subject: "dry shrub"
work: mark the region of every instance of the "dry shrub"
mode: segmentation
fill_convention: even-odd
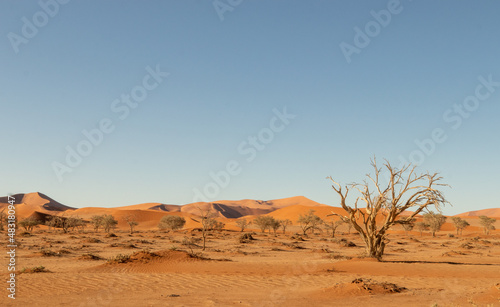
[[[86,254],[82,254],[79,258],[81,260],[102,260],[103,258],[97,255],[90,253],[84,253]]]
[[[357,285],[360,289],[366,290],[369,293],[374,293],[372,292],[378,293],[382,292],[383,293],[399,293],[404,291],[408,289],[404,287],[400,287],[393,283],[383,282],[377,282],[370,279],[357,278],[350,283]]]
[[[245,244],[243,243],[249,243],[253,240],[255,240],[252,235],[251,233],[244,233],[246,234],[242,234],[239,238],[239,243]]]
[[[120,263],[125,263],[130,261],[130,255],[118,254],[117,256],[111,257],[107,259],[107,263],[111,264]]]
[[[296,233],[289,238],[296,241],[305,241],[301,235],[297,233]]]
[[[348,239],[343,238],[338,241],[338,243],[339,245],[345,247],[356,247],[356,244],[351,241],[346,240]]]
[[[23,268],[21,271],[21,273],[40,273],[51,272],[48,270],[43,266],[39,266],[37,267],[27,268]]]
[[[96,238],[91,238],[93,237],[89,238],[88,238],[82,241],[82,242],[87,243],[102,243],[102,241]]]
[[[59,253],[54,252],[50,250],[41,250],[40,252],[43,257],[48,257],[61,256],[61,254]]]

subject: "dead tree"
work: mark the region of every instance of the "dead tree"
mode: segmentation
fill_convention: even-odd
[[[345,186],[344,188],[331,177],[327,177],[333,182],[332,187],[340,197],[340,205],[347,212],[345,216],[334,213],[330,214],[338,216],[345,222],[350,223],[359,234],[365,243],[367,255],[380,260],[385,251],[387,231],[392,225],[409,223],[417,215],[432,204],[438,210],[444,205],[448,203],[442,193],[436,188],[448,185],[439,182],[443,179],[436,173],[432,175],[428,173],[417,175],[415,172],[416,166],[406,165],[399,169],[392,167],[387,160],[382,168],[378,167],[375,158],[371,162],[375,172],[374,176],[367,174],[368,179],[361,183],[353,183]],[[347,203],[348,193],[355,189],[360,193],[352,206]],[[387,183],[382,183],[382,169],[388,172]],[[414,211],[411,215],[397,219],[401,214],[410,209]],[[357,207],[360,201],[364,204],[363,208]]]
[[[210,207],[205,210],[204,210],[199,207],[198,207],[200,219],[199,223],[200,222],[202,226],[201,231],[202,229],[202,234],[203,246],[202,250],[204,251],[206,248],[206,239],[209,231],[213,229],[214,222],[216,222],[215,218],[216,214],[214,213]]]

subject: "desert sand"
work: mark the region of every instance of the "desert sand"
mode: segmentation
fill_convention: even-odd
[[[5,286],[0,292],[2,306],[361,306],[500,306],[500,231],[496,230],[485,236],[476,216],[484,214],[498,218],[500,209],[489,209],[483,213],[469,212],[460,215],[471,224],[461,235],[456,235],[453,225],[447,222],[434,238],[426,231],[422,236],[416,231],[405,232],[397,226],[391,231],[383,262],[361,257],[365,248],[360,237],[344,225],[340,226],[334,238],[325,231],[303,236],[296,221],[299,215],[307,213],[312,207],[318,216],[327,220],[333,218],[325,216],[333,211],[340,213],[342,209],[319,204],[304,197],[296,197],[265,202],[250,200],[180,206],[151,203],[117,208],[70,208],[40,193],[17,195],[16,209],[19,219],[31,216],[55,215],[78,216],[87,219],[96,214],[111,214],[120,222],[110,235],[101,230],[96,233],[89,226],[83,231],[74,230],[67,233],[41,226],[29,234],[18,228],[16,273],[17,283],[16,301],[8,299]],[[259,214],[267,214],[280,219],[290,219],[294,223],[284,232],[280,229],[277,234],[260,232],[253,224],[245,233],[251,233],[254,239],[247,243],[240,243],[241,233],[235,223],[238,218],[252,219]],[[209,232],[206,251],[202,251],[198,220],[194,209],[200,205],[211,207],[218,212],[218,220],[225,223],[225,230]],[[176,231],[161,231],[156,227],[160,218],[170,214],[184,216],[187,222],[184,229]],[[122,217],[134,214],[139,224],[131,235]],[[8,274],[4,264],[2,270],[3,279],[7,280]],[[119,255],[127,255],[120,261],[109,261]],[[3,252],[2,262],[8,263],[8,256]],[[43,272],[34,271],[42,266]]]

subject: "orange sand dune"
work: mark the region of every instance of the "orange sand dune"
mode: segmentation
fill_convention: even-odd
[[[22,194],[18,194],[13,196],[16,202],[16,214],[19,219],[25,218],[30,216],[36,212],[47,214],[56,214],[70,210],[71,211],[75,209],[71,207],[64,205],[41,193],[35,192],[37,193]],[[0,200],[0,210],[4,208],[8,205],[7,201],[8,197],[2,197]]]
[[[141,204],[133,205],[128,206],[116,207],[113,209],[126,210],[154,210],[170,212],[180,212],[181,208],[181,206],[177,205],[164,204],[160,203],[145,203]]]
[[[487,209],[472,211],[467,212],[455,215],[456,216],[465,217],[480,216],[482,215],[490,217],[500,217],[500,208],[490,208],[492,209]]]
[[[149,229],[156,228],[161,217],[168,214],[173,214],[185,217],[187,221],[186,228],[193,228],[200,227],[199,223],[194,221],[200,214],[200,208],[205,211],[209,208],[215,213],[218,218],[226,224],[226,228],[237,230],[235,219],[242,218],[252,219],[259,215],[267,214],[278,219],[289,219],[295,224],[300,215],[308,214],[310,209],[315,210],[315,214],[326,220],[335,220],[339,218],[334,216],[326,217],[333,212],[345,215],[345,211],[341,208],[323,205],[302,196],[271,200],[267,201],[246,199],[242,200],[224,200],[206,203],[206,202],[193,203],[185,205],[173,205],[158,203],[148,203],[112,208],[106,208],[88,207],[76,209],[62,204],[43,194],[38,193],[20,194],[14,195],[16,202],[16,213],[19,220],[31,216],[44,220],[49,215],[77,216],[89,220],[93,215],[106,214],[112,214],[119,221],[118,228],[127,228],[125,217],[131,215],[137,217],[142,229]],[[477,216],[483,215],[500,217],[500,208],[467,212],[459,215],[466,219],[470,224],[468,231],[483,231]],[[449,218],[447,223],[443,226],[442,231],[452,231],[456,230]],[[0,197],[0,211],[7,206],[8,197]],[[406,212],[403,216],[411,213]],[[384,216],[380,216],[380,221]],[[418,217],[419,222],[422,217]]]
[[[256,215],[265,214],[274,210],[275,209],[269,208],[270,209],[251,208],[243,206],[236,206],[228,205],[217,202],[211,203],[207,203],[202,202],[198,203],[194,203],[182,206],[180,211],[196,215],[200,215],[200,210],[202,211],[211,210],[219,216],[229,218],[238,218],[243,216],[252,215]]]

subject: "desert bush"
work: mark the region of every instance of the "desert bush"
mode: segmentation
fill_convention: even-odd
[[[125,263],[129,261],[130,259],[130,255],[120,254],[117,255],[113,257],[111,257],[107,259],[107,263],[113,264],[114,263]]]
[[[279,220],[273,218],[273,220],[272,220],[270,225],[270,229],[272,229],[275,236],[276,236],[277,229],[278,230],[281,226],[281,222],[283,221]]]
[[[137,218],[133,215],[128,215],[123,218],[123,219],[129,226],[130,230],[130,234],[133,234],[134,232],[135,227],[138,225]]]
[[[194,239],[195,238],[185,237],[184,238],[182,242],[182,246],[183,245],[189,248],[190,252],[190,254],[194,254],[193,248],[197,246]]]
[[[480,224],[483,226],[485,234],[489,236],[490,230],[495,230],[495,226],[493,225],[496,221],[496,219],[488,217],[483,215],[484,216],[479,216]]]
[[[418,222],[415,224],[415,228],[420,232],[420,236],[422,236],[423,232],[424,231],[428,230],[429,226],[427,223],[423,222]]]
[[[290,236],[290,239],[298,241],[305,241],[301,235],[297,233],[293,234],[295,235]]]
[[[88,238],[85,240],[83,240],[83,242],[90,243],[102,243],[102,241],[96,238]]]
[[[33,230],[35,228],[40,227],[38,226],[43,222],[32,217],[28,217],[19,222],[18,225],[24,228],[25,228],[26,231],[31,233]]]
[[[341,225],[345,223],[341,220],[334,221],[332,220],[327,222],[326,223],[325,221],[324,226],[327,230],[327,232],[331,231],[332,235],[332,238],[336,236],[335,235],[337,228],[341,226]]]
[[[34,267],[28,268],[24,267],[20,272],[23,273],[37,273],[50,272],[43,266],[38,266]]]
[[[304,235],[306,235],[306,232],[310,230],[313,232],[317,229],[321,229],[319,227],[323,222],[323,220],[313,213],[316,212],[312,209],[310,209],[307,215],[300,215],[298,220],[297,222],[299,223]]]
[[[242,233],[251,223],[252,222],[246,219],[241,219],[236,221],[236,224],[240,229]]]
[[[55,252],[50,250],[41,250],[40,252],[42,256],[47,257],[61,256],[61,254]]]
[[[168,216],[163,216],[160,220],[159,225],[158,223],[158,228],[162,230],[167,229],[169,229],[173,231],[183,228],[186,222],[186,220],[182,217],[174,215],[166,215]]]
[[[225,223],[218,221],[214,219],[212,219],[212,223],[210,223],[209,228],[211,230],[222,231],[224,229],[225,225]]]
[[[286,232],[286,230],[288,226],[292,225],[292,221],[288,219],[282,219],[284,220],[280,220],[281,226],[283,233],[284,235]]]
[[[247,233],[243,234],[239,237],[239,242],[242,243],[249,243],[253,240],[255,240],[252,235],[253,234]]]
[[[344,247],[356,247],[356,244],[355,243],[344,238],[343,238],[338,241],[338,244]]]
[[[445,222],[446,221],[446,217],[441,214],[435,213],[431,211],[430,212],[423,215],[424,220],[427,225],[429,225],[429,227],[433,237],[435,237],[435,233],[440,230],[442,226]]]
[[[105,232],[109,233],[111,230],[115,228],[118,223],[118,221],[116,221],[112,215],[105,214],[104,216],[103,214],[102,224],[105,231]]]
[[[92,253],[86,253],[82,254],[79,258],[79,259],[84,260],[102,260],[103,258],[99,256]]]
[[[470,225],[467,221],[459,217],[451,217],[452,221],[456,229],[457,233],[456,233],[457,235],[462,234],[463,230],[464,229]]]
[[[402,227],[406,234],[408,234],[409,231],[413,230],[414,226],[415,228],[415,223],[416,219],[414,218],[413,218],[409,220],[404,220],[404,219],[400,222]]]
[[[91,224],[93,225],[95,233],[96,232],[98,232],[101,227],[103,228],[105,232],[109,233],[112,229],[116,228],[118,221],[116,221],[112,215],[108,214],[105,214],[101,215],[95,215],[91,217]]]
[[[78,227],[85,227],[85,223],[82,218],[76,217],[67,217],[63,215],[59,216],[53,216],[46,221],[45,224],[50,228],[58,228],[62,229],[64,233],[66,233],[71,230],[73,230]]]
[[[275,220],[274,219],[273,217],[269,216],[262,215],[257,217],[256,217],[253,222],[254,224],[258,226],[262,233],[264,233],[266,229],[271,229],[271,226]]]

